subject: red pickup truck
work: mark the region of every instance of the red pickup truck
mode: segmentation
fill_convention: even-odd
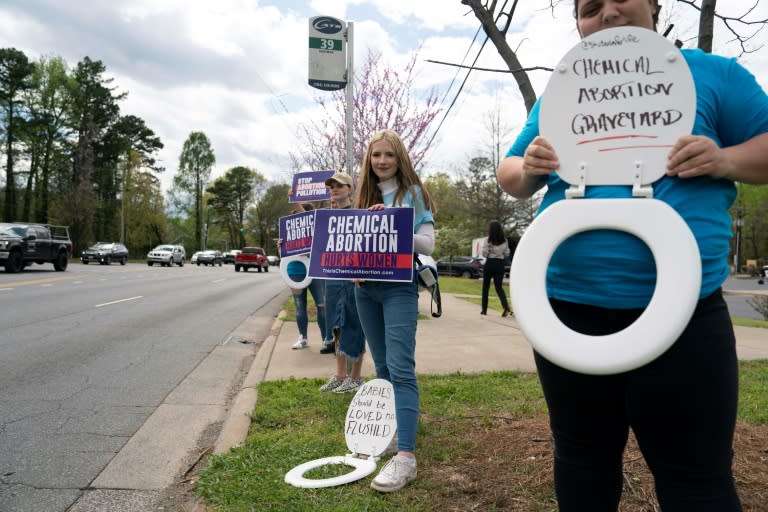
[[[255,268],[260,272],[269,272],[269,263],[265,251],[259,247],[244,247],[240,253],[235,256],[234,265],[235,271],[238,272],[242,269],[247,272],[249,268]]]

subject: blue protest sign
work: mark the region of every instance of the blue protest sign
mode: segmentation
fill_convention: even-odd
[[[325,184],[326,180],[333,176],[335,170],[324,170],[322,171],[314,171],[302,172],[294,174],[291,191],[289,198],[289,203],[297,203],[328,200],[330,197],[330,193]]]
[[[336,279],[360,279],[372,281],[387,281],[410,282],[413,277],[413,240],[414,212],[413,208],[388,208],[378,211],[372,211],[357,209],[323,209],[315,211],[315,228],[310,259],[309,274],[313,278]]]
[[[314,221],[315,211],[307,211],[286,216],[279,218],[279,236],[282,241],[280,245],[280,257],[285,258],[289,256],[304,254],[308,254],[311,249],[314,227]]]

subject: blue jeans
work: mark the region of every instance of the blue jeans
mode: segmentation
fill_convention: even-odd
[[[325,299],[325,282],[321,279],[313,279],[308,287],[300,290],[292,289],[294,302],[296,311],[296,320],[299,332],[303,337],[307,338],[309,315],[308,317],[307,296],[307,289],[311,293],[317,308],[317,322],[324,340],[328,339],[328,334],[326,326]]]
[[[338,327],[339,331],[339,340],[338,353],[344,355],[348,360],[353,362],[359,360],[365,352],[365,337],[358,314],[355,300],[355,285],[349,280],[327,280],[325,284],[326,290],[326,324],[329,332]]]
[[[408,283],[367,281],[355,289],[357,309],[375,366],[377,377],[390,381],[394,389],[399,451],[414,452],[419,415],[419,392],[415,370],[415,349],[418,312],[418,289],[415,282]]]

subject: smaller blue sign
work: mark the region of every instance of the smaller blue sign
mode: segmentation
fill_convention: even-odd
[[[315,211],[307,211],[286,216],[279,218],[280,257],[284,258],[295,255],[308,254],[311,250],[312,241],[314,229],[314,221]]]
[[[289,196],[289,203],[299,203],[306,202],[321,201],[330,199],[330,192],[326,186],[325,181],[334,175],[335,170],[325,170],[321,171],[314,171],[302,172],[294,174],[291,192]]]
[[[369,281],[386,281],[409,282],[413,280],[413,242],[414,208],[386,208],[378,211],[371,211],[363,209],[324,209],[316,210],[309,269],[309,277],[325,279],[359,279]]]

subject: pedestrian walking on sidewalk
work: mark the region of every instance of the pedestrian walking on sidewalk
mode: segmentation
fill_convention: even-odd
[[[377,376],[393,383],[398,437],[397,453],[373,480],[371,486],[381,492],[398,491],[417,476],[415,451],[419,414],[419,392],[415,369],[415,348],[418,311],[418,285],[415,276],[411,282],[393,282],[359,281],[355,291],[358,312],[375,366]],[[392,130],[383,130],[374,134],[369,143],[360,170],[360,182],[355,201],[356,207],[376,211],[391,206],[414,207],[414,252],[431,256],[434,246],[434,205],[428,192],[415,172],[406,148],[399,135]]]
[[[363,358],[365,353],[365,336],[358,315],[354,293],[354,282],[347,280],[326,279],[325,286],[326,325],[331,332],[335,332],[334,341],[320,351],[322,353],[335,353],[336,373],[319,389],[324,392],[346,393],[356,391],[364,382],[362,375]],[[331,190],[331,208],[348,209],[352,207],[353,179],[348,173],[337,172],[324,183]]]
[[[493,281],[494,286],[503,308],[502,316],[505,317],[511,313],[503,286],[503,280],[505,273],[505,263],[508,259],[510,254],[509,246],[501,224],[497,220],[492,220],[489,225],[489,232],[488,237],[483,247],[482,254],[485,259],[483,274],[481,315],[486,315],[487,311],[489,291],[491,281]]]
[[[653,184],[653,197],[670,205],[682,216],[696,239],[701,257],[702,277],[698,304],[685,330],[667,351],[645,366],[615,375],[587,375],[562,368],[535,352],[536,365],[548,407],[554,442],[554,477],[559,511],[617,511],[622,493],[622,456],[631,427],[655,481],[657,499],[663,512],[741,512],[732,471],[733,443],[738,397],[738,365],[733,327],[720,287],[729,274],[728,260],[732,221],[728,211],[736,196],[735,182],[762,184],[768,183],[768,97],[752,75],[735,60],[692,49],[682,49],[696,88],[696,116],[691,135],[681,136],[668,152],[666,174]],[[555,314],[571,329],[589,335],[603,335],[625,329],[639,317],[650,300],[657,281],[653,255],[642,241],[625,232],[607,229],[581,232],[562,242],[548,264],[547,291]],[[558,177],[559,160],[554,147],[539,134],[539,102],[532,109],[526,124],[497,170],[500,187],[517,198],[527,198],[546,185],[540,211],[563,199],[569,184]],[[626,26],[655,30],[660,7],[657,0],[575,0],[576,29],[583,38],[604,29]],[[585,197],[628,197],[630,186],[586,186]]]

